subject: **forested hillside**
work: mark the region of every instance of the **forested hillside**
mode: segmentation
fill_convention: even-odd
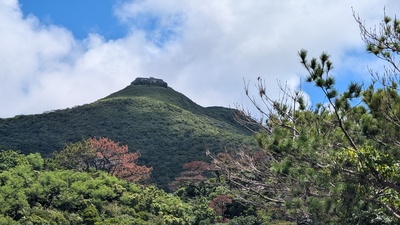
[[[50,157],[54,151],[60,151],[66,144],[75,142],[92,137],[106,137],[128,146],[133,151],[140,150],[142,156],[138,164],[145,164],[154,168],[151,181],[166,189],[168,184],[179,173],[184,163],[196,160],[209,160],[204,153],[206,149],[218,152],[226,147],[254,143],[250,132],[234,119],[235,110],[219,107],[204,108],[196,104],[185,96],[168,87],[149,84],[132,84],[124,89],[93,103],[62,110],[57,110],[37,115],[26,115],[0,120],[0,145],[2,149],[12,149],[27,153],[40,152],[43,156]]]
[[[3,143],[10,143],[10,148],[27,148],[26,155],[10,150],[0,152],[0,223],[13,224],[200,224],[258,225],[269,224],[289,225],[334,224],[383,224],[392,225],[400,223],[400,93],[399,89],[400,63],[400,20],[385,16],[378,30],[367,29],[361,19],[354,15],[367,46],[367,51],[388,63],[384,74],[372,73],[372,82],[366,86],[350,81],[345,91],[340,91],[332,74],[334,70],[330,55],[324,52],[317,57],[310,57],[306,49],[297,52],[308,83],[312,84],[326,97],[326,101],[315,105],[307,104],[302,90],[293,90],[283,86],[281,99],[271,99],[262,78],[258,78],[257,91],[261,99],[252,101],[265,117],[253,137],[258,147],[254,147],[247,130],[239,126],[232,117],[233,110],[221,108],[202,108],[164,85],[150,85],[146,82],[133,84],[122,90],[92,104],[33,116],[22,116],[1,121]],[[170,186],[173,193],[169,194],[150,185],[153,181]],[[59,152],[44,160],[38,152],[33,153],[35,148],[44,154],[51,155],[47,149],[60,148]],[[254,119],[242,113],[242,122],[254,127]],[[142,156],[136,148],[145,143]],[[148,179],[148,175],[153,172],[156,179]],[[62,147],[64,142],[73,142]],[[227,151],[217,151],[225,147]]]

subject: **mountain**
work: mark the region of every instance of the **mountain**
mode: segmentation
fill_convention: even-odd
[[[61,150],[65,144],[79,141],[91,137],[107,137],[122,144],[129,146],[130,151],[140,150],[142,154],[139,163],[153,167],[151,182],[155,183],[160,187],[166,189],[168,184],[181,170],[182,164],[196,160],[209,160],[204,153],[206,148],[216,152],[221,151],[226,147],[233,147],[245,144],[255,144],[250,132],[234,120],[234,114],[236,110],[222,107],[201,107],[182,94],[174,90],[161,80],[154,78],[138,78],[125,88],[93,103],[66,109],[53,111],[35,115],[24,115],[6,119],[0,119],[0,149],[8,149],[19,150],[23,153],[39,152],[44,156],[51,156],[52,152]]]

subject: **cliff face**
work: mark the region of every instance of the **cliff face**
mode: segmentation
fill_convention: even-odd
[[[154,77],[146,78],[138,77],[130,84],[133,85],[153,85],[165,87],[168,87],[168,84],[161,79],[155,78]]]

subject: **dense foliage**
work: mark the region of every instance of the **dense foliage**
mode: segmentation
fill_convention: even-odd
[[[359,17],[354,16],[360,26],[362,38],[367,43],[367,51],[389,63],[383,75],[372,72],[372,83],[366,87],[351,81],[345,91],[340,92],[335,85],[332,62],[327,52],[310,59],[306,50],[297,52],[307,75],[307,82],[314,84],[328,100],[314,105],[306,103],[302,91],[281,87],[283,99],[274,100],[269,97],[262,78],[258,79],[258,92],[262,105],[255,98],[249,97],[264,117],[259,124],[244,112],[237,115],[248,128],[263,128],[254,135],[259,148],[255,148],[247,140],[247,135],[233,118],[232,110],[221,108],[204,109],[166,86],[132,85],[93,104],[34,116],[23,116],[1,121],[0,127],[3,143],[16,142],[21,144],[14,135],[4,132],[25,128],[24,132],[39,131],[33,140],[43,145],[43,140],[54,143],[73,141],[50,158],[43,159],[38,152],[26,155],[10,150],[0,152],[0,224],[211,224],[224,223],[232,225],[241,224],[400,224],[400,216],[400,92],[398,87],[400,80],[400,48],[400,21],[386,16],[377,30],[368,30]],[[157,173],[156,182],[169,186],[175,193],[169,194],[152,186],[141,186],[134,182],[147,178],[152,166]],[[140,152],[129,152],[127,145],[122,145],[107,138],[92,138],[105,136],[143,147]],[[223,144],[226,151],[215,151],[216,146]],[[41,148],[33,142],[26,142],[26,146]],[[207,157],[192,157],[202,155],[205,146]],[[77,141],[72,134],[82,135]],[[246,88],[246,94],[250,97],[250,90]],[[94,123],[92,117],[101,122]]]
[[[150,85],[130,85],[124,89],[94,103],[63,110],[58,110],[38,115],[19,116],[8,119],[0,119],[0,146],[4,149],[18,149],[24,153],[39,152],[46,157],[50,157],[54,151],[60,151],[66,144],[78,142],[84,139],[96,137],[107,137],[124,145],[128,145],[133,153],[140,149],[141,155],[138,161],[138,165],[145,165],[153,168],[150,181],[167,190],[168,184],[181,170],[183,164],[195,160],[209,160],[204,153],[205,147],[216,151],[225,146],[231,146],[252,142],[251,133],[235,121],[233,117],[235,110],[219,107],[204,108],[196,104],[186,97],[170,88]]]
[[[47,162],[37,153],[26,156],[13,151],[2,151],[0,155],[1,168],[0,173],[0,224],[150,224],[209,224],[217,218],[213,210],[209,208],[206,202],[193,205],[186,203],[174,196],[154,187],[141,187],[135,184],[120,180],[102,171],[78,172],[71,170],[56,170],[42,169],[48,167]]]
[[[294,91],[282,86],[284,98],[276,100],[270,99],[262,79],[258,80],[258,92],[265,106],[257,104],[257,100],[251,98],[264,117],[263,124],[264,130],[257,135],[258,142],[263,151],[251,151],[247,149],[240,149],[235,153],[210,154],[213,159],[213,166],[225,176],[233,194],[244,203],[261,209],[265,209],[277,219],[300,224],[400,224],[400,146],[399,142],[400,130],[400,97],[398,88],[400,71],[400,62],[396,60],[400,53],[400,21],[385,16],[379,30],[367,30],[360,18],[354,16],[360,26],[363,39],[367,44],[367,50],[390,63],[383,76],[372,72],[373,78],[371,85],[365,88],[356,83],[350,83],[345,91],[339,92],[335,85],[335,80],[332,75],[333,65],[328,54],[323,52],[318,58],[309,58],[306,50],[301,50],[299,54],[300,60],[308,75],[306,81],[315,85],[326,96],[327,102],[315,105],[306,106],[301,90]]]
[[[128,145],[123,146],[107,138],[92,138],[68,145],[59,153],[54,153],[54,160],[59,168],[70,169],[77,171],[104,171],[111,175],[121,178],[128,181],[142,181],[148,178],[152,169],[145,166],[140,166],[136,163],[140,156],[140,152],[139,151],[132,153],[128,151]]]

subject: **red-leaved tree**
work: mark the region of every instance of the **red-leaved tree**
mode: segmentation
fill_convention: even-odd
[[[205,188],[204,183],[209,178],[207,173],[214,172],[215,172],[214,168],[213,167],[210,163],[202,161],[191,161],[193,162],[186,163],[182,166],[184,170],[184,171],[180,173],[180,176],[176,177],[174,181],[173,182],[169,184],[171,190],[175,191],[176,190],[184,186],[191,186],[195,188],[197,192],[202,192],[201,190]]]
[[[130,181],[137,181],[145,179],[149,177],[152,167],[140,166],[136,164],[137,160],[141,155],[139,151],[132,153],[128,151],[128,145],[121,145],[117,142],[115,142],[107,138],[103,137],[98,139],[96,138],[92,138],[88,139],[89,142],[92,148],[94,148],[96,153],[96,159],[94,165],[97,170],[102,170],[106,171],[110,174],[123,179]]]
[[[231,196],[227,195],[219,195],[216,197],[210,202],[209,207],[214,209],[217,214],[221,216],[224,216],[226,211],[227,210],[229,205],[232,204],[233,200]],[[228,222],[225,220],[227,219],[223,217],[220,222]]]

